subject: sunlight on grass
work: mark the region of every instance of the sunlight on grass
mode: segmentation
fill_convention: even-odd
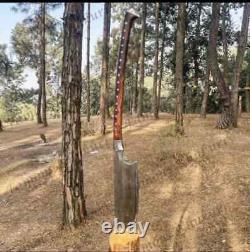
[[[156,120],[158,121],[153,121],[149,126],[141,128],[140,130],[136,131],[131,133],[131,135],[142,135],[154,132],[157,132],[164,127],[168,126],[166,125],[171,125],[171,122],[166,121],[162,120]]]
[[[48,169],[48,166],[35,170],[33,170],[28,173],[24,175],[16,176],[13,175],[3,176],[0,178],[0,195],[4,195],[3,194],[11,191],[17,187],[27,182],[31,179],[37,176],[39,173],[44,171]]]
[[[0,171],[0,175],[5,174],[3,173],[9,172],[16,169],[17,168],[22,165],[29,163],[32,160],[26,159],[22,159],[24,160],[20,160],[12,163],[6,166],[1,168]]]
[[[157,187],[155,189],[156,194],[159,198],[167,200],[168,199],[172,196],[173,190],[173,182],[172,184],[169,180],[167,181],[163,184],[161,184]]]

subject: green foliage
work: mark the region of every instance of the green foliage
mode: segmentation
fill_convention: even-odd
[[[4,111],[4,115],[3,120],[6,121],[10,122],[14,122],[17,118],[20,112],[20,108],[18,105],[19,98],[20,94],[20,90],[17,86],[13,85],[12,85],[7,88],[5,88],[2,94],[3,95],[2,102],[5,110]]]
[[[92,115],[96,115],[99,113],[100,95],[100,79],[92,76],[91,78],[90,76],[90,114]],[[82,113],[85,114],[86,114],[87,104],[86,94],[87,95],[86,89],[86,85],[84,85],[82,103]],[[84,83],[86,83],[85,81]]]
[[[24,80],[23,73],[23,66],[28,66],[39,72],[39,31],[40,3],[19,3],[14,6],[15,11],[20,11],[27,14],[26,18],[16,25],[12,31],[11,41],[17,62],[12,62],[7,54],[5,45],[0,45],[0,119],[7,121],[30,120],[35,118],[35,108],[37,101],[37,89],[25,90],[20,87]],[[188,2],[187,7],[187,27],[185,42],[184,71],[184,113],[199,113],[203,93],[207,62],[207,55],[209,28],[211,20],[211,3]],[[46,70],[47,92],[47,108],[50,117],[55,118],[59,117],[61,112],[61,96],[60,85],[63,41],[62,22],[54,18],[49,12],[61,4],[46,3]],[[175,83],[174,79],[175,67],[175,52],[177,3],[160,3],[159,46],[164,37],[165,41],[162,87],[160,111],[174,113],[175,109]],[[109,66],[110,71],[109,102],[111,115],[114,105],[116,65],[120,40],[121,26],[126,9],[134,8],[141,15],[142,3],[127,2],[129,3],[112,3],[112,20],[119,24],[112,28],[110,39]],[[143,91],[143,112],[151,112],[153,62],[155,47],[155,3],[147,3],[145,62],[145,81]],[[239,9],[242,5],[241,3],[221,3],[222,12],[218,38],[218,47],[219,63],[223,65],[222,34],[222,17],[225,21],[227,42],[230,49],[228,55],[229,81],[232,82],[232,76],[235,65],[235,47],[231,47],[238,40],[238,32],[234,27],[231,16],[231,11]],[[124,111],[129,112],[131,108],[132,91],[136,78],[136,66],[139,59],[139,53],[141,21],[140,17],[133,27],[130,39],[126,72]],[[95,54],[91,63],[90,104],[92,116],[98,114],[100,94],[100,76],[102,53],[102,41],[100,38],[96,43]],[[208,113],[217,113],[219,109],[219,102],[218,90],[212,82],[208,99]],[[249,51],[245,58],[239,87],[244,87],[250,63]],[[86,91],[84,86],[82,112],[86,113]],[[163,35],[163,27],[166,23],[166,31]],[[243,105],[245,95],[243,92]]]
[[[96,78],[95,78],[90,81],[90,111],[91,115],[95,115],[98,114],[100,101],[100,80]]]
[[[19,103],[17,104],[20,109],[20,114],[18,115],[18,119],[20,119],[15,121],[22,121],[26,120],[31,121],[35,120],[36,116],[36,108],[34,104],[23,103]]]
[[[47,102],[48,112],[51,118],[59,116],[61,111],[60,96],[60,89],[59,85],[61,76],[62,62],[63,37],[62,26],[62,22],[54,18],[50,15],[50,11],[61,5],[57,3],[47,3],[46,6],[45,25],[46,37],[46,64]],[[40,49],[40,35],[39,37],[41,10],[41,3],[20,3],[14,6],[13,10],[23,12],[27,14],[26,18],[16,25],[12,31],[11,42],[18,61],[24,66],[28,66],[36,71],[36,74],[38,78],[40,61],[39,57]],[[32,100],[34,106],[36,104],[35,96],[34,90],[31,90],[31,94],[33,91],[33,97],[29,96],[26,91],[24,94],[28,95]],[[25,97],[23,97],[24,101]]]
[[[50,118],[59,118],[61,113],[61,96],[59,87],[58,87],[55,85],[48,85],[46,86],[47,100],[47,109],[49,113]]]

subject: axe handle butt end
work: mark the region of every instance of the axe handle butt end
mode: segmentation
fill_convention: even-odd
[[[138,234],[131,234],[127,232],[121,234],[117,233],[111,233],[110,237],[109,238],[109,250],[110,252],[131,251],[139,252],[140,244],[140,239]]]

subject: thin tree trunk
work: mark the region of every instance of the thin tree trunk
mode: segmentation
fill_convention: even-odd
[[[101,127],[100,133],[103,135],[106,133],[106,121],[107,101],[107,91],[108,79],[109,73],[108,75],[109,67],[109,47],[110,27],[110,21],[111,7],[111,3],[105,2],[104,11],[104,20],[103,37],[102,66],[101,81],[101,85],[100,106]]]
[[[133,115],[137,113],[137,105],[138,101],[137,103],[138,99],[137,100],[138,96],[138,78],[139,62],[138,63],[139,59],[137,59],[135,71],[135,78],[133,84],[133,97],[132,112]]]
[[[87,28],[87,55],[86,70],[87,84],[86,82],[87,90],[87,121],[90,122],[90,3],[88,3],[88,7],[87,22],[88,23]]]
[[[243,16],[241,29],[241,33],[240,37],[239,42],[236,59],[236,65],[234,70],[233,85],[232,93],[233,121],[233,126],[237,128],[238,114],[238,91],[242,66],[247,42],[248,32],[249,21],[250,11],[250,3],[246,2],[244,6]]]
[[[46,127],[48,126],[47,122],[46,111],[46,74],[45,63],[46,65],[45,56],[45,48],[46,44],[45,31],[45,23],[46,3],[41,3],[41,39],[40,58],[40,77],[42,89],[42,119],[44,127]]]
[[[73,228],[83,221],[87,215],[84,194],[83,169],[83,162],[81,144],[81,122],[80,111],[81,103],[82,81],[81,69],[82,61],[82,40],[84,3],[66,3],[64,13],[64,39],[63,56],[62,79],[62,151],[64,175],[63,176],[64,199],[63,214],[63,224]]]
[[[199,3],[198,8],[198,14],[196,28],[195,35],[196,37],[193,44],[193,52],[194,70],[194,81],[195,91],[193,95],[194,101],[195,101],[192,105],[191,110],[192,112],[197,113],[197,110],[198,106],[197,102],[199,99],[199,91],[198,93],[199,85],[200,70],[199,65],[199,54],[200,34],[201,13],[202,9],[202,3]]]
[[[134,90],[136,90],[135,97],[135,104],[134,102],[135,110],[135,114],[137,114],[138,104],[138,83],[139,67],[139,58],[138,56],[136,67],[136,72],[135,76],[136,80],[136,86],[135,84],[136,89]]]
[[[175,119],[176,127],[175,129],[177,134],[184,134],[183,117],[183,69],[184,47],[185,32],[186,26],[185,28],[186,12],[186,3],[178,3],[178,10],[177,25],[176,46],[176,64],[175,71],[176,93],[176,117]]]
[[[131,83],[132,81],[131,86],[129,90],[129,111],[130,115],[132,115],[133,105],[133,82],[134,82],[132,78]],[[132,70],[133,68],[133,63],[132,65]]]
[[[228,49],[227,36],[226,32],[227,32],[226,18],[228,15],[228,3],[224,3],[223,5],[222,12],[223,13],[222,18],[222,33],[223,51],[223,74],[226,85],[229,85],[229,78],[228,74],[229,72],[228,68],[229,70],[228,64],[229,66],[228,59]]]
[[[110,83],[110,79],[109,62],[109,48],[110,34],[110,30],[111,14],[111,3],[110,3],[108,15],[107,20],[108,18],[107,22],[108,21],[107,27],[108,31],[108,49],[107,53],[108,61],[107,77],[106,92],[106,116],[107,118],[111,118],[110,109],[109,111],[110,105],[110,99],[109,95]]]
[[[241,117],[242,109],[242,96],[239,96],[239,101],[238,112],[238,116]]]
[[[232,109],[229,88],[226,84],[218,64],[217,48],[217,42],[219,22],[220,12],[220,3],[216,2],[214,2],[212,6],[212,18],[210,30],[209,41],[209,47],[208,52],[209,60],[209,64],[213,78],[218,88],[221,98],[221,114],[218,120],[217,124],[217,128],[224,129],[232,126]]]
[[[106,118],[112,119],[110,118],[112,118],[110,112],[110,101],[109,96],[110,82],[110,77],[108,72],[108,77],[107,88],[107,92],[106,107]]]
[[[203,96],[201,108],[200,117],[202,118],[206,118],[207,109],[207,105],[209,92],[209,81],[210,71],[208,61],[207,64],[207,69],[205,79],[205,83]]]
[[[3,130],[3,125],[1,119],[0,121],[0,132],[4,131]]]
[[[246,102],[246,112],[248,112],[249,114],[250,110],[250,90],[246,90],[245,92]],[[248,63],[247,73],[246,84],[245,86],[250,89],[250,63]]]
[[[38,76],[37,75],[38,79],[38,86],[39,84],[38,94],[37,109],[37,122],[38,124],[42,124],[41,109],[42,105],[41,107],[42,103],[41,105],[42,99],[42,88],[40,74],[37,74]]]
[[[154,118],[157,119],[159,118],[157,111],[157,86],[158,68],[158,63],[159,45],[159,10],[160,12],[159,6],[159,2],[156,2],[155,11],[155,46],[154,65],[154,69],[153,86],[152,105],[153,115],[154,113]]]
[[[167,11],[165,7],[164,11],[164,15],[162,19],[163,25],[163,33],[161,48],[160,68],[160,71],[158,83],[158,87],[157,104],[157,113],[158,115],[160,110],[161,92],[161,88],[163,72],[164,64],[164,56],[165,42],[166,24],[166,19]]]
[[[143,5],[142,14],[142,20],[141,37],[140,50],[140,54],[139,77],[139,92],[138,101],[137,116],[140,117],[142,116],[143,108],[143,96],[144,78],[144,67],[145,49],[145,39],[146,21],[147,9],[147,5],[144,1]]]

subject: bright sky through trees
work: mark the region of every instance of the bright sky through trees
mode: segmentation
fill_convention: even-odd
[[[20,22],[24,19],[27,14],[18,12],[18,14],[11,10],[11,7],[15,5],[15,3],[0,3],[0,44],[8,44],[8,52],[11,54],[10,42],[11,30],[15,27],[16,23]],[[90,55],[92,56],[94,53],[96,43],[98,38],[102,36],[103,26],[103,3],[91,3],[91,32]],[[28,88],[32,87],[36,88],[38,87],[35,72],[29,68],[25,68],[27,69],[23,73],[27,75],[24,86]],[[242,17],[242,8],[236,12],[232,11],[232,17],[236,28],[240,29]],[[64,5],[62,4],[59,8],[50,13],[53,17],[62,22],[63,10]],[[86,45],[86,23],[84,23],[83,40],[83,66],[85,65],[86,59],[85,55]],[[85,16],[87,11],[87,8],[85,8]],[[112,24],[111,27],[112,30]]]

